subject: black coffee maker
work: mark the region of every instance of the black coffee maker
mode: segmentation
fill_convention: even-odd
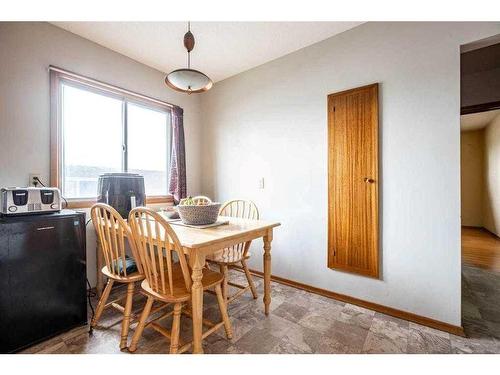
[[[108,204],[117,210],[124,219],[127,219],[129,213],[132,208],[145,205],[146,198],[145,191],[144,178],[142,175],[133,173],[107,173],[99,176],[98,183],[98,196],[97,201],[100,203],[104,203]]]

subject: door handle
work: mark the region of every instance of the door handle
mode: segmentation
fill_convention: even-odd
[[[369,183],[371,184],[375,182],[375,180],[371,178],[365,177],[364,180],[365,183]]]

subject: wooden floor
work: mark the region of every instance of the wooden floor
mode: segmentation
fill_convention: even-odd
[[[489,270],[500,271],[500,239],[485,229],[481,228],[462,227],[462,260],[464,265],[474,266]]]

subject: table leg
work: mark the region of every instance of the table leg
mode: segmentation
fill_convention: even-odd
[[[104,285],[103,275],[101,271],[102,270],[104,261],[102,252],[100,246],[101,246],[99,240],[97,240],[96,243],[96,293],[98,298],[100,298],[101,297]]]
[[[192,308],[193,330],[193,354],[203,354],[202,339],[202,332],[203,324],[202,326],[203,306],[203,289],[201,279],[202,281],[203,274],[202,270],[205,264],[205,256],[197,254],[195,250],[190,256],[190,263],[192,271]]]
[[[273,238],[273,233],[272,229],[263,237],[264,245],[263,265],[264,267],[264,295],[263,300],[265,308],[265,315],[269,315],[269,309],[271,301],[270,291],[271,273],[271,242]]]

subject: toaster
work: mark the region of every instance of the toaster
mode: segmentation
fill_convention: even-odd
[[[24,188],[14,187],[8,188],[0,188],[0,213],[3,215],[16,215],[39,214],[44,213],[57,212],[61,210],[61,194],[58,188],[45,187],[41,188],[35,187],[28,187]]]

